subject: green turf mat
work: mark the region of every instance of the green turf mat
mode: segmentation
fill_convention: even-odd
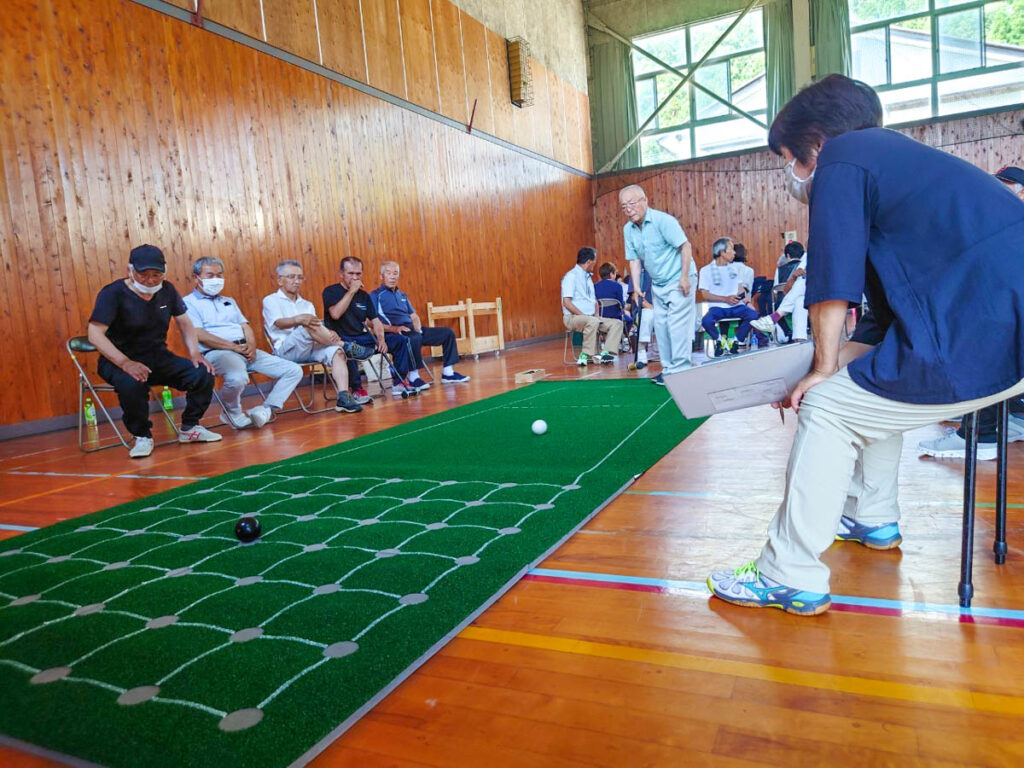
[[[540,383],[285,461],[243,469],[0,542],[0,733],[68,755],[113,766],[282,766],[306,759],[355,720],[637,475],[652,465],[701,423],[684,419],[664,390],[643,379]],[[264,535],[251,545],[239,544],[232,530],[242,514],[258,514]],[[549,423],[547,435],[534,436],[529,425],[540,417]]]

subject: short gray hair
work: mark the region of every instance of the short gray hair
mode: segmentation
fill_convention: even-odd
[[[723,237],[714,241],[712,248],[712,252],[713,258],[717,258],[723,254],[727,250],[730,243],[734,242],[732,238],[728,237]]]
[[[282,275],[284,268],[291,266],[297,267],[302,270],[302,266],[300,262],[293,260],[283,260],[277,265],[276,269],[276,273],[279,277]]]
[[[201,273],[203,267],[210,266],[220,266],[223,271],[225,265],[221,259],[214,257],[201,257],[193,262],[192,269],[194,275],[197,276]]]
[[[383,275],[385,268],[390,266],[396,268],[400,273],[400,265],[395,261],[386,261],[381,264],[380,269],[380,274]]]

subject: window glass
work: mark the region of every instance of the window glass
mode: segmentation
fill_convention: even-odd
[[[849,6],[851,26],[884,20],[928,10],[928,0],[850,0]]]
[[[944,73],[982,67],[981,24],[981,9],[971,9],[938,16],[939,53],[940,71]]]
[[[644,166],[690,159],[691,155],[690,136],[690,129],[659,134],[652,136],[645,136],[640,139],[641,147],[642,163]]]

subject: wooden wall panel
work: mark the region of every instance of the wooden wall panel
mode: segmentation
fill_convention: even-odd
[[[552,139],[552,157],[566,164],[568,160],[568,151],[566,143],[565,107],[563,101],[564,93],[561,80],[550,69],[548,73],[549,113],[550,127]]]
[[[398,0],[361,0],[364,39],[366,51],[369,84],[384,91],[407,99],[407,93],[398,5]]]
[[[164,0],[171,5],[193,12],[196,10],[196,0]]]
[[[462,34],[459,8],[448,0],[431,0],[435,49],[441,113],[446,116],[462,123],[468,123],[468,114],[466,100],[466,75],[462,49]]]
[[[418,305],[503,296],[506,336],[511,340],[561,333],[557,286],[580,244],[593,242],[593,182],[357,91],[126,0],[10,0],[4,22],[5,45],[0,52],[0,291],[0,324],[7,338],[26,342],[7,346],[0,360],[0,426],[74,412],[75,379],[62,347],[67,336],[83,332],[98,289],[124,275],[129,248],[146,241],[161,246],[169,260],[168,278],[183,292],[190,289],[190,262],[202,255],[221,257],[227,265],[227,292],[257,324],[262,296],[274,290],[273,268],[282,257],[302,260],[308,277],[305,294],[318,304],[321,288],[336,281],[339,258],[353,253],[364,258],[368,283],[376,283],[380,261],[393,257],[403,264],[403,286]]]
[[[317,15],[314,0],[261,0],[266,30],[266,40],[269,44],[290,52],[304,59],[321,64],[320,47],[317,29]]]
[[[324,66],[360,82],[367,82],[365,52],[364,48],[360,7],[360,0],[316,0]]]
[[[549,87],[550,89],[550,81],[547,69],[537,61],[533,60],[531,66],[533,75],[534,91],[534,104],[530,108],[533,113],[533,139],[534,143],[531,149],[545,156],[554,157],[550,113],[551,107]]]
[[[582,168],[582,157],[579,114],[579,100],[577,91],[568,81],[560,81],[562,88],[562,102],[565,119],[565,136],[567,156],[566,163],[572,167],[577,168]],[[589,141],[589,135],[585,138]]]
[[[578,91],[580,123],[580,135],[582,158],[582,163],[579,168],[588,173],[594,173],[593,160],[593,147],[591,135],[591,130],[590,107],[588,95]]]
[[[467,98],[467,108],[472,118],[473,126],[487,133],[494,134],[494,118],[491,100],[489,66],[486,37],[486,27],[465,12],[460,12],[465,67]]]
[[[433,24],[431,15],[430,0],[400,0],[400,19],[408,98],[412,102],[436,112],[440,111],[437,65],[435,59]]]
[[[623,262],[622,228],[625,221],[618,207],[617,191],[629,183],[641,183],[652,206],[676,215],[692,243],[698,267],[709,262],[712,241],[720,236],[730,236],[746,244],[755,274],[772,276],[784,243],[780,233],[796,229],[799,241],[807,243],[807,209],[789,196],[784,186],[783,161],[766,150],[752,153],[600,177],[596,182],[595,222],[599,249]],[[992,173],[1005,164],[1024,165],[1024,157],[1018,132],[1024,109],[977,117],[951,120],[903,129],[907,135],[965,159]]]
[[[263,23],[261,8],[261,0],[203,0],[203,17],[211,20],[259,40],[264,40]]]
[[[511,143],[516,143],[515,128],[512,112],[514,108],[511,103],[506,41],[502,36],[487,28],[486,37],[492,106],[494,120],[494,134]]]

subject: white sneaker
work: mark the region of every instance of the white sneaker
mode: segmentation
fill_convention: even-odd
[[[270,421],[273,415],[271,408],[265,405],[254,407],[247,412],[252,424],[256,429],[261,428]]]
[[[205,442],[214,442],[222,440],[223,436],[213,432],[201,425],[196,425],[188,430],[181,430],[178,438],[180,443]]]
[[[148,457],[154,450],[154,440],[151,438],[135,436],[134,444],[129,453],[131,459]]]
[[[240,429],[251,426],[253,422],[246,414],[240,412],[236,414],[226,411],[222,411],[219,418],[222,423],[232,426],[236,429]]]
[[[949,429],[946,434],[942,437],[931,440],[918,442],[918,450],[923,455],[928,455],[937,458],[953,458],[964,459],[966,455],[966,441],[958,435],[954,429]],[[997,443],[979,443],[977,447],[977,460],[994,460],[997,455]]]
[[[766,334],[772,333],[775,327],[775,323],[770,316],[763,316],[751,321],[750,325],[753,329]]]

